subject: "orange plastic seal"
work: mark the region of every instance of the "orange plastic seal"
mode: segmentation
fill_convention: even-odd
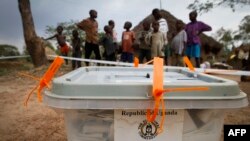
[[[188,67],[190,71],[195,71],[195,70],[191,62],[187,56],[184,56],[183,59],[184,62]]]
[[[134,67],[136,67],[136,69],[139,65],[139,59],[136,57],[134,57]]]
[[[161,58],[156,57],[154,58],[153,77],[153,83],[152,96],[154,97],[155,101],[154,111],[152,115],[151,116],[151,111],[149,108],[147,111],[147,121],[149,122],[153,122],[155,119],[157,115],[159,109],[160,103],[161,97],[162,99],[163,85],[163,59]]]
[[[164,71],[163,70],[163,59],[161,58],[155,57],[153,61],[154,61],[153,74],[153,84],[152,95],[155,101],[153,111],[152,113],[150,109],[147,109],[147,113],[146,117],[148,122],[153,122],[156,118],[159,111],[161,105],[162,113],[162,117],[158,133],[162,133],[163,131],[163,127],[165,119],[165,105],[163,97],[164,92],[165,93],[171,92],[190,91],[205,91],[209,89],[208,87],[192,87],[176,88],[172,88],[164,89],[163,86]],[[192,65],[188,58],[186,58],[187,60],[185,61],[189,61],[189,65],[191,70],[195,70],[194,69],[192,66]]]
[[[60,57],[58,55],[54,60],[52,64],[51,64],[49,68],[42,78],[41,78],[39,87],[37,92],[38,98],[38,99],[41,103],[42,99],[41,92],[44,87],[46,87],[50,88],[49,84],[52,79],[58,70],[60,68],[64,61],[65,60]]]
[[[60,58],[62,57],[57,56],[46,72],[40,80],[40,83],[32,89],[25,101],[24,104],[26,107],[28,103],[28,101],[30,97],[37,88],[37,97],[39,102],[43,101],[42,100],[41,91],[42,91],[44,87],[50,88],[49,84],[52,79],[58,70],[64,62],[64,59]],[[29,76],[29,77],[34,78],[36,77]],[[25,74],[20,74],[23,75]]]

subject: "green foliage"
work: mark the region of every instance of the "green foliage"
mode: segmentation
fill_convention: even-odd
[[[246,15],[248,16],[245,16],[241,22],[240,27],[239,25],[240,30],[246,32],[246,33],[250,33],[250,15]]]
[[[17,47],[10,45],[0,45],[0,56],[16,56],[20,55],[19,51],[18,51]]]
[[[106,32],[99,32],[98,34],[100,39],[104,37],[105,33]]]
[[[228,29],[221,28],[215,33],[214,37],[215,35],[216,40],[223,44],[224,47],[222,51],[224,51],[221,53],[225,56],[229,55],[231,49],[234,45],[233,33],[232,30]]]
[[[225,43],[228,43],[229,41],[229,43],[233,41],[232,35],[232,31],[230,30],[225,30],[224,35],[223,33],[222,37],[218,40]]]
[[[242,19],[240,24],[239,27],[239,32],[238,30],[236,37],[235,35],[235,40],[242,40],[243,42],[244,43],[249,44],[250,42],[250,15],[245,16],[243,19]]]
[[[8,72],[8,70],[4,68],[0,68],[0,76],[3,76],[7,74]]]
[[[27,47],[25,46],[23,47],[24,49],[22,54],[25,55],[30,55],[28,52]],[[27,57],[26,60],[28,62],[32,62],[32,61],[31,57]]]
[[[216,39],[220,42],[224,44],[229,43],[233,41],[233,34],[232,30],[228,29],[220,28],[220,29],[216,31],[215,35],[214,35]]]
[[[195,10],[200,13],[206,13],[210,11],[214,8],[221,6],[227,7],[231,8],[233,12],[236,10],[237,6],[246,6],[250,7],[250,1],[248,0],[195,0],[190,4],[189,4],[187,8],[193,10]]]
[[[77,30],[78,30],[79,36],[83,41],[84,42],[86,38],[86,35],[84,31],[77,29],[79,28],[75,24],[79,22],[77,21],[72,20],[68,22],[64,22],[58,23],[56,27],[54,26],[48,26],[50,25],[46,26],[45,34],[46,32],[47,37],[50,37],[56,34],[56,29],[58,25],[59,27],[59,25],[63,27],[64,28],[63,33],[66,37],[66,41],[70,43],[71,43],[71,39],[73,38],[72,35],[72,31],[76,29]],[[46,46],[51,48],[51,49],[55,50],[56,54],[60,54],[60,50],[55,47],[53,47],[53,45],[49,42],[46,41]],[[105,34],[104,32],[98,32],[99,38],[101,39]],[[91,57],[94,58],[93,54],[92,53]],[[55,38],[54,40],[56,40]]]
[[[225,46],[225,49],[228,49],[235,46],[233,45],[238,42],[238,43],[249,44],[250,42],[250,15],[248,15],[241,20],[238,30],[233,31],[229,29],[220,28],[216,33],[215,32],[214,38]]]
[[[76,25],[77,22],[78,24],[78,21],[70,20],[72,21],[66,22],[61,22],[57,24],[57,26],[53,26],[48,25],[45,30],[46,36],[47,34],[49,38],[50,37],[56,34],[56,29],[59,25],[63,27],[64,28],[63,33],[66,37],[66,41],[69,42],[71,41],[72,35],[72,31],[76,29],[77,29],[79,33],[79,35],[81,39],[85,39],[85,34],[82,30],[78,30],[78,29]]]

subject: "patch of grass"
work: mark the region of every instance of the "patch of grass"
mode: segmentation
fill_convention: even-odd
[[[8,74],[8,70],[4,68],[0,68],[0,76],[4,76],[4,75]]]
[[[22,60],[13,60],[11,61],[0,61],[0,76],[7,75],[14,72],[20,71],[24,71],[29,70],[33,68],[33,65],[30,63],[26,61]]]

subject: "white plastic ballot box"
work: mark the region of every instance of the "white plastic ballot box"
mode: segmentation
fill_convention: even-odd
[[[153,74],[153,67],[136,68],[128,67],[83,67],[78,69],[53,80],[53,88],[49,91],[45,91],[44,100],[45,104],[54,109],[61,109],[64,114],[68,140],[73,141],[147,141],[214,141],[219,141],[220,139],[224,116],[224,111],[248,106],[248,102],[246,94],[240,90],[237,82],[200,73],[196,74],[187,70],[186,68],[164,67],[164,88],[193,87],[208,87],[208,91],[188,91],[164,93],[164,101],[166,109],[164,112],[160,109],[154,122],[147,122],[146,117],[146,110],[154,107],[154,100],[152,96]],[[158,132],[161,118],[165,115],[164,129],[162,133]]]

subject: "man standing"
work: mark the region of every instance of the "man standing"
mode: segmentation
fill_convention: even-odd
[[[90,17],[88,18],[83,20],[79,23],[77,25],[81,30],[85,31],[86,35],[85,52],[85,58],[88,59],[89,59],[92,52],[93,51],[94,51],[96,59],[99,60],[101,59],[99,48],[98,41],[99,43],[98,30],[98,22],[96,21],[97,15],[97,11],[93,10],[91,10],[89,11]],[[89,64],[87,61],[86,63],[87,67]]]
[[[169,29],[168,26],[166,19],[162,18],[162,17],[161,13],[159,9],[156,8],[152,10],[152,14],[156,22],[157,21],[159,24],[159,30],[162,34],[163,32],[164,37],[164,41],[162,49],[164,56],[161,57],[164,57],[165,64],[168,65],[168,58],[170,55],[170,48],[167,46],[168,42],[167,34]]]
[[[210,31],[213,29],[208,25],[200,21],[197,21],[197,13],[196,11],[192,11],[189,15],[189,18],[191,22],[186,25],[185,30],[187,34],[187,41],[186,54],[190,60],[193,56],[195,59],[197,69],[198,68],[200,67],[200,63],[201,49],[201,44],[199,36],[202,32],[206,31]]]

